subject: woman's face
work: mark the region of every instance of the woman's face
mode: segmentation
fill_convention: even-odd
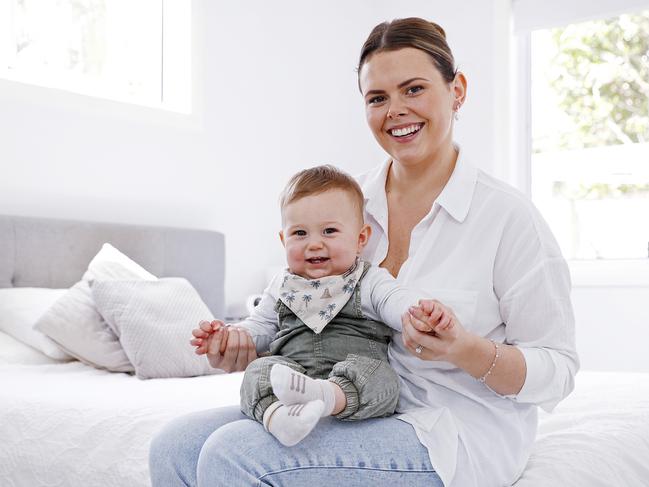
[[[466,87],[464,78],[460,73],[450,84],[445,81],[426,52],[412,48],[404,48],[394,51],[386,51],[375,54],[361,67],[359,82],[366,106],[366,117],[370,128],[379,144],[396,161],[404,165],[412,165],[424,162],[433,162],[445,153],[452,145],[453,106],[463,102]]]

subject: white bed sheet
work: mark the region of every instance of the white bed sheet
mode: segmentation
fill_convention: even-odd
[[[549,486],[584,487],[649,487],[649,374],[643,373],[597,372],[580,372],[577,377],[575,390],[567,399],[560,403],[552,414],[543,413],[540,417],[539,432],[527,467],[515,487],[545,487]]]
[[[126,374],[104,372],[79,363],[24,365],[3,363],[0,359],[0,477],[2,487],[149,487],[148,450],[151,437],[171,418],[188,412],[238,403],[241,374],[219,375],[180,379],[158,379],[143,381]],[[536,444],[528,466],[515,487],[568,486],[575,487],[648,486],[649,479],[649,374],[583,373],[578,374],[576,391],[550,415],[543,415]]]
[[[0,365],[0,484],[4,487],[149,487],[148,450],[151,438],[168,420],[188,412],[222,406],[238,404],[239,390],[242,374],[217,375],[179,379],[155,379],[143,381],[131,375],[101,371],[78,362],[47,365]]]

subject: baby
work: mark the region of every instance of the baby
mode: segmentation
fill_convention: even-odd
[[[371,228],[363,222],[363,195],[355,179],[331,166],[320,166],[302,171],[291,178],[281,196],[282,228],[280,238],[285,248],[288,268],[272,280],[252,315],[235,327],[244,329],[251,335],[258,353],[267,355],[252,361],[246,369],[241,389],[241,408],[243,413],[258,421],[285,446],[295,445],[309,434],[321,417],[333,415],[341,420],[357,420],[393,414],[398,400],[399,379],[387,362],[387,349],[393,330],[401,331],[401,315],[422,296],[400,285],[387,271],[360,260],[360,254],[370,238]],[[442,313],[430,326],[445,325],[450,320]],[[205,353],[205,339],[192,341],[199,353]],[[220,322],[213,322],[213,332],[225,326]]]

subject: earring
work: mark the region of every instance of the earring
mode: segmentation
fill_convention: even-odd
[[[456,104],[455,104],[453,108],[454,114],[453,116],[455,121],[458,121],[459,119],[459,110],[461,107],[461,103],[459,102]]]

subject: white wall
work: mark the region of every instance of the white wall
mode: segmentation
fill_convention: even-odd
[[[647,352],[649,317],[649,286],[622,285],[618,286],[577,286],[573,287],[572,298],[577,327],[577,346],[583,370],[611,370],[649,372],[649,356]]]
[[[495,41],[495,9],[485,0],[464,1],[462,13],[449,3],[418,0],[402,6],[391,0],[307,2],[298,0],[236,2],[194,1],[196,113],[187,117],[0,80],[0,213],[205,228],[223,231],[227,239],[227,298],[230,314],[238,314],[247,295],[264,287],[265,267],[283,264],[283,254],[277,235],[279,227],[277,195],[290,175],[304,166],[331,162],[353,173],[365,171],[385,158],[365,125],[362,100],[357,90],[355,67],[362,42],[375,24],[389,18],[417,15],[432,19],[444,26],[458,62],[469,78],[469,98],[458,126],[458,139],[477,164],[488,170],[495,166],[494,118],[496,94]]]

